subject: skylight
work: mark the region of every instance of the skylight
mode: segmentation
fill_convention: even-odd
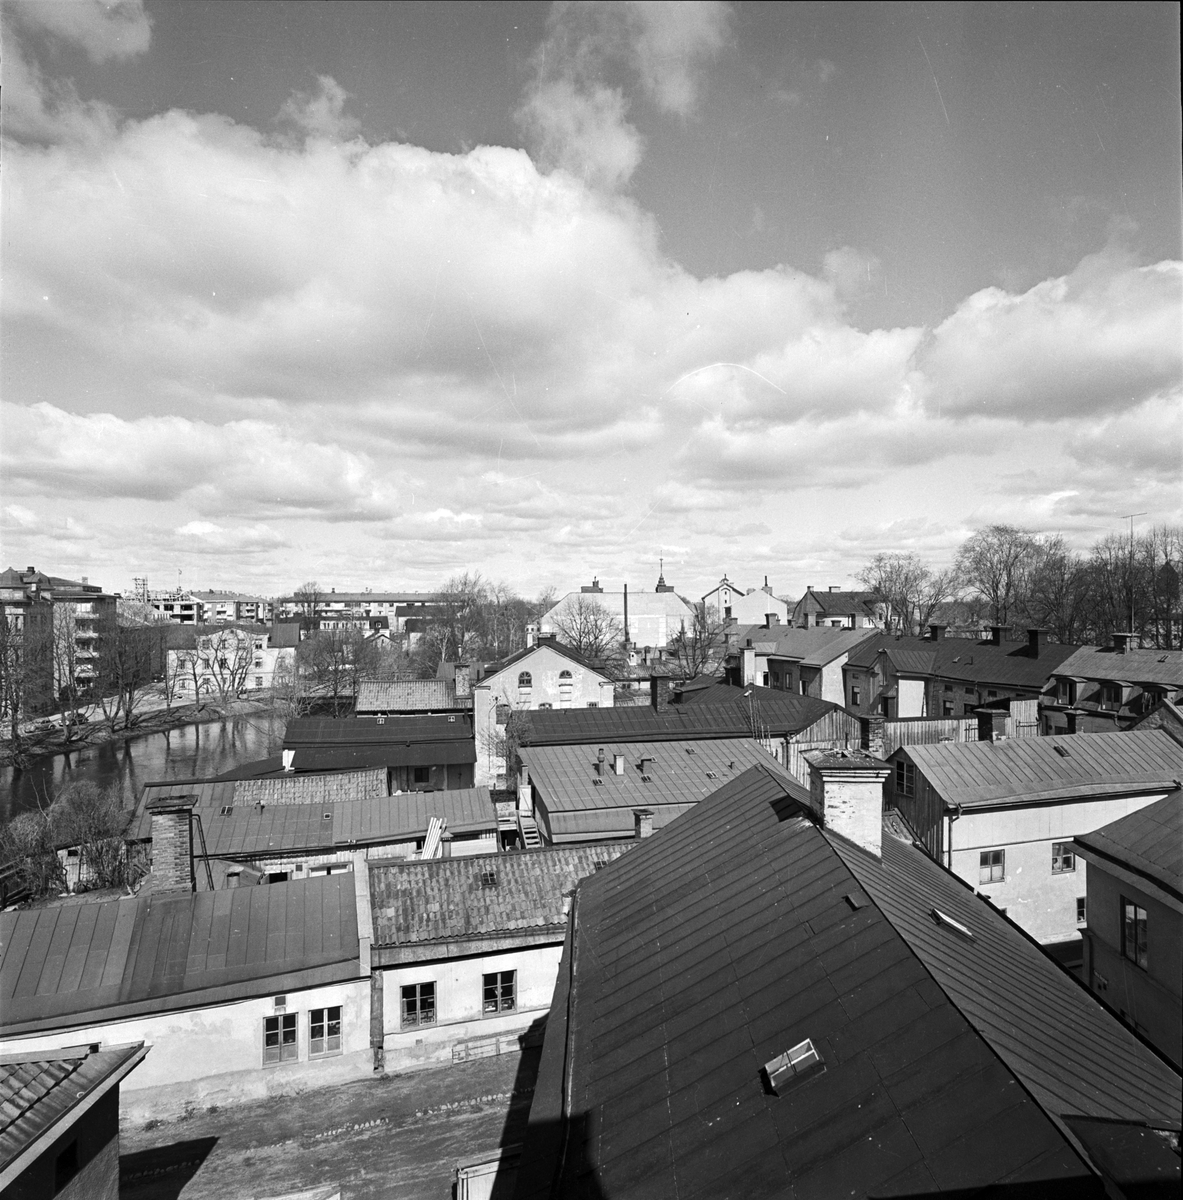
[[[1070,756],[1070,753],[1067,748],[1061,745],[1054,746],[1054,751],[1060,756],[1066,758]]]
[[[974,934],[966,925],[938,909],[932,908],[931,915],[937,923],[950,929],[967,940],[974,940]]]
[[[485,871],[480,876],[480,882],[482,889],[487,889],[496,887],[498,882],[496,871]]]
[[[231,805],[221,806],[220,815],[223,816],[228,816],[232,814],[233,810],[233,806]]]
[[[793,1086],[813,1075],[825,1070],[824,1062],[810,1039],[806,1039],[765,1064],[763,1070],[766,1076],[769,1087],[773,1094],[780,1095]]]

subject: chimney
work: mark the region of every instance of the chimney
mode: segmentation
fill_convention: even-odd
[[[859,717],[861,731],[861,748],[871,756],[882,760],[886,758],[885,749],[885,718],[880,714]]]
[[[667,676],[654,674],[650,679],[650,698],[652,708],[659,713],[667,710],[669,705],[669,680]]]
[[[651,756],[641,756],[639,763],[640,770],[642,774],[647,774],[651,771],[654,760]]]
[[[614,753],[613,758],[613,771],[615,775],[620,776],[624,775],[625,771],[625,764],[624,755],[619,753]]]
[[[996,645],[1001,645],[1008,627],[1000,624],[994,624],[989,627],[991,632],[990,639],[991,644]]]
[[[456,662],[454,670],[454,690],[456,699],[468,698],[472,695],[470,665],[464,662]]]
[[[1041,649],[1046,643],[1047,630],[1036,627],[1032,627],[1027,630],[1028,638],[1028,658],[1037,659],[1040,655]]]
[[[623,586],[623,642],[626,652],[630,642],[629,622],[628,599],[628,592],[627,581]]]
[[[930,640],[935,642],[943,640],[947,625],[942,623],[930,623],[929,628]]]
[[[592,585],[582,585],[580,589],[581,593],[586,594],[602,594],[603,590],[599,584],[598,577],[593,577]]]
[[[831,585],[827,588],[830,593],[838,592],[840,590],[839,586]]]
[[[150,800],[146,806],[151,818],[153,891],[157,894],[195,891],[195,879],[192,846],[192,813],[197,798],[192,793]]]
[[[638,840],[649,838],[653,833],[653,811],[646,809],[633,809],[635,837]]]
[[[767,575],[765,575],[763,588],[761,590],[767,594],[771,595],[773,594],[773,590],[769,584]]]
[[[283,771],[288,772],[294,771],[294,762],[295,750],[286,749],[282,751],[282,767]]]
[[[765,613],[765,627],[769,628],[779,623],[779,619],[776,613]]]
[[[1127,648],[1127,643],[1132,634],[1125,632],[1113,634],[1113,649],[1115,653],[1125,655]]]
[[[881,858],[883,799],[884,782],[892,772],[888,764],[861,750],[837,749],[809,749],[802,753],[810,768],[810,803],[822,826]]]
[[[604,771],[606,757],[604,748],[600,747],[598,750],[597,759],[595,766],[597,775],[603,775]]]
[[[1007,711],[999,709],[984,709],[977,712],[978,728],[978,740],[991,742],[1005,739],[1008,715]]]
[[[450,859],[452,856],[452,850],[453,834],[446,830],[441,834],[440,849],[440,857],[444,859]]]
[[[540,625],[536,622],[529,622],[526,627],[526,644],[527,648],[531,648],[537,645],[540,637]]]

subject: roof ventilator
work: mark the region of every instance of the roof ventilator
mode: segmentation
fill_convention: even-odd
[[[809,1038],[765,1064],[763,1070],[768,1089],[773,1094],[778,1096],[813,1075],[825,1071],[825,1063]]]
[[[220,810],[220,816],[228,816],[232,814],[233,810],[233,805],[223,805]]]

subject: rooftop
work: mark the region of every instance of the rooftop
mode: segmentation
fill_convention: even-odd
[[[471,720],[462,714],[451,715],[415,715],[380,717],[331,718],[311,717],[294,719],[288,723],[283,744],[284,749],[367,746],[384,743],[440,742],[454,740],[472,740]]]
[[[1084,849],[1107,861],[1115,863],[1160,885],[1183,901],[1183,789],[1177,788],[1160,800],[1090,833],[1075,836],[1075,841]]]
[[[571,1194],[806,1196],[964,1194],[1002,1183],[1041,1197],[1103,1194],[1082,1138],[1064,1119],[1075,1115],[1178,1129],[1180,1077],[1002,916],[909,843],[886,836],[882,861],[817,828],[766,767],[741,775],[620,861],[580,883],[550,1015],[516,1193],[520,1200]],[[791,1050],[800,1065],[771,1080],[764,1068]],[[1177,1159],[1164,1141],[1152,1147],[1177,1172]],[[971,936],[932,914],[952,916]]]
[[[1139,648],[1130,648],[1121,653],[1111,646],[1105,648],[1087,646],[1078,648],[1055,668],[1055,675],[1094,680],[1119,681],[1134,684],[1157,684],[1183,688],[1183,651]]]
[[[148,894],[137,897],[0,914],[0,1033],[11,1036],[216,1003],[354,978],[360,970],[353,874],[346,873],[262,886],[171,895]]]
[[[558,930],[560,940],[571,893],[580,878],[592,874],[636,844],[630,841],[583,847],[551,847],[517,853],[445,859],[411,863],[375,860],[369,863],[374,949],[378,962],[382,963],[381,948],[520,934],[527,931]]]
[[[917,744],[900,747],[891,757],[905,756],[912,761],[946,803],[966,806],[1031,802],[1081,796],[1143,791],[1160,786],[1172,789],[1183,776],[1183,747],[1162,730],[1082,734],[957,743]]]
[[[756,625],[741,627],[735,631],[738,639],[737,649],[743,650],[750,638],[752,644],[772,645],[771,654],[800,661],[803,666],[820,668],[835,660],[869,638],[878,636],[875,631],[866,628],[853,630],[826,628],[799,629],[791,626],[771,626]]]
[[[440,679],[414,680],[361,680],[358,684],[355,708],[358,714],[393,712],[438,712],[442,710],[472,708],[471,696],[458,700],[452,683]]]
[[[840,707],[831,702],[786,691],[754,685],[735,686],[714,679],[707,687],[686,688],[682,692],[678,707],[703,707],[715,710],[728,708],[758,722],[760,727],[778,735],[789,735],[807,728]]]

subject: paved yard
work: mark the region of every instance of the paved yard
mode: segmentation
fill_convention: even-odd
[[[401,1200],[444,1200],[451,1195],[451,1170],[456,1161],[476,1156],[521,1139],[541,1051],[532,1050],[400,1076],[383,1077],[301,1095],[194,1113],[190,1118],[148,1127],[124,1128],[121,1133],[121,1200],[225,1200],[274,1195],[339,1181],[345,1200],[367,1200],[397,1196]]]

